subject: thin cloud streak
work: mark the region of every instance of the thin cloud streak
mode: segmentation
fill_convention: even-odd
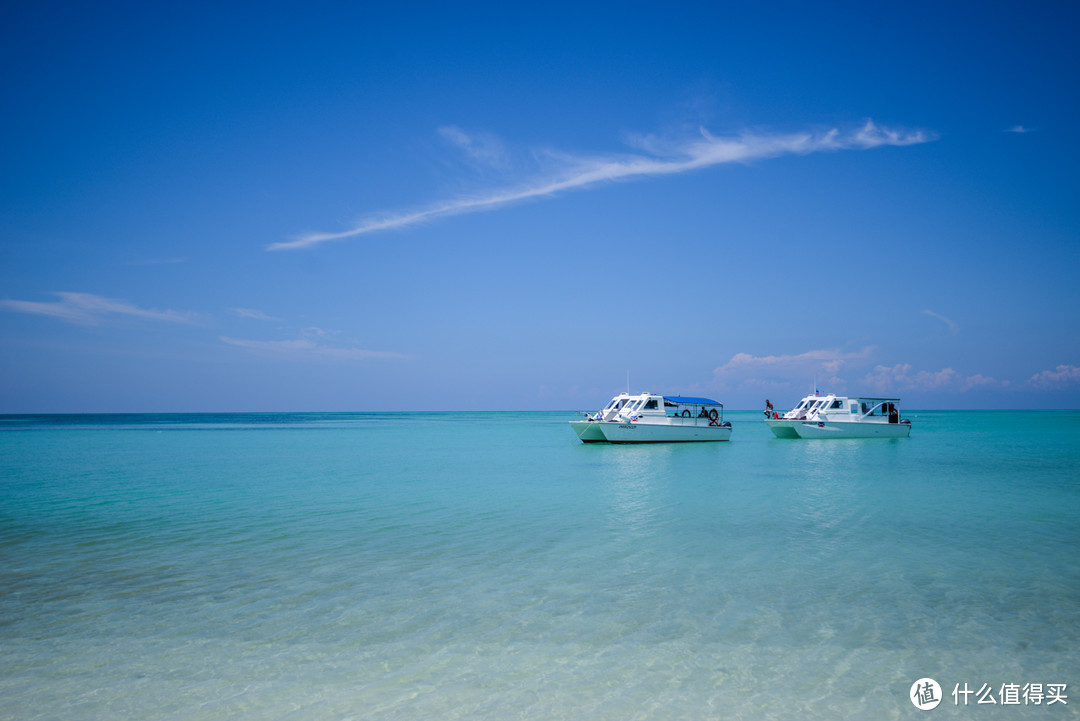
[[[468,134],[456,126],[446,126],[438,129],[439,134],[448,142],[462,150],[477,165],[503,171],[510,169],[510,164],[507,153],[501,141],[497,138],[487,133],[475,134]]]
[[[123,316],[163,322],[189,324],[197,322],[194,314],[168,310],[144,309],[122,300],[112,299],[87,293],[67,292],[58,292],[51,294],[61,298],[55,302],[44,302],[13,300],[0,300],[0,307],[17,312],[47,316],[78,325],[97,325],[110,316]]]
[[[176,257],[172,258],[154,258],[128,261],[127,266],[144,266],[165,265],[186,263],[189,259],[186,257]]]
[[[952,335],[956,335],[959,331],[959,326],[952,320],[944,316],[927,309],[922,312],[944,323],[945,323]]]
[[[306,338],[282,341],[263,341],[239,339],[219,335],[220,340],[226,344],[251,350],[277,354],[294,355],[298,354],[319,356],[346,360],[397,359],[406,359],[410,356],[401,353],[386,351],[377,351],[353,348],[342,348],[320,345]]]
[[[240,317],[254,320],[280,322],[281,319],[270,316],[259,310],[243,308],[232,308],[231,311]]]
[[[812,372],[816,369],[824,372],[835,373],[846,364],[867,359],[875,352],[876,346],[866,346],[856,351],[846,352],[839,349],[817,349],[794,355],[779,355],[757,356],[746,353],[737,353],[725,365],[714,368],[714,376],[741,371],[755,371],[763,369],[781,369],[785,371],[807,371]]]
[[[539,178],[514,188],[493,191],[485,195],[457,199],[416,211],[369,217],[348,230],[334,233],[309,233],[292,240],[273,243],[266,250],[295,250],[381,231],[405,228],[445,217],[495,209],[508,204],[590,187],[600,183],[683,173],[722,164],[796,155],[852,149],[868,149],[884,146],[903,146],[929,142],[935,137],[920,131],[897,131],[879,127],[870,121],[855,131],[843,133],[836,128],[823,133],[802,133],[782,135],[745,134],[729,138],[718,138],[701,129],[701,139],[673,146],[664,154],[656,156],[630,155],[589,158],[565,158],[568,167],[553,175]]]

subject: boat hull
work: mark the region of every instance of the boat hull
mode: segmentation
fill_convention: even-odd
[[[601,423],[596,421],[586,420],[570,421],[571,427],[577,437],[583,442],[588,443],[607,442],[605,437],[600,427]]]
[[[599,425],[605,438],[609,443],[618,444],[696,442],[729,441],[732,430],[730,426],[725,426],[702,424],[696,425],[654,424],[639,422],[624,423],[618,422],[604,422]]]
[[[793,426],[801,421],[777,419],[770,419],[765,421],[767,426],[771,429],[774,435],[778,438],[796,439],[800,437]]]
[[[828,421],[824,422],[796,422],[793,429],[799,437],[804,439],[849,438],[908,438],[910,433],[910,424],[904,423],[846,422],[840,421]]]

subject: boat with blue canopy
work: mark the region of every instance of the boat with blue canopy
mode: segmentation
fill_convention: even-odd
[[[666,396],[649,393],[634,395],[623,393],[613,398],[602,410],[592,414],[586,414],[584,419],[569,422],[579,439],[586,443],[604,442],[618,444],[641,443],[725,441],[731,439],[732,425],[723,418],[723,404],[710,398],[681,396]]]

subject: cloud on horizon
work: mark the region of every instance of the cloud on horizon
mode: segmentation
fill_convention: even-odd
[[[0,300],[0,307],[15,312],[48,316],[67,322],[79,325],[98,325],[108,318],[117,316],[172,323],[193,324],[197,322],[197,316],[193,313],[168,310],[144,309],[123,300],[112,299],[88,293],[66,292],[56,292],[51,294],[59,297],[60,301],[44,302],[13,300]]]
[[[837,374],[846,366],[857,365],[867,362],[876,350],[875,346],[865,346],[857,350],[845,351],[836,348],[811,350],[800,354],[756,356],[748,353],[737,353],[725,364],[714,369],[712,379],[723,387],[776,392],[799,386],[812,390],[812,385],[816,383],[819,387],[842,388],[847,382]]]
[[[864,125],[854,130],[843,132],[835,128],[827,131],[769,135],[750,133],[729,137],[715,137],[702,128],[698,139],[679,142],[662,142],[652,139],[638,143],[649,155],[630,154],[589,157],[548,154],[560,167],[517,185],[470,197],[461,197],[418,210],[372,215],[361,219],[351,228],[337,232],[310,232],[291,240],[271,243],[266,250],[296,250],[386,230],[401,229],[446,217],[491,210],[513,203],[591,187],[601,183],[679,174],[727,163],[746,162],[783,156],[891,146],[905,146],[933,141],[936,136],[920,131],[901,131],[880,127],[868,120]],[[506,156],[501,144],[487,136],[472,137],[455,127],[440,128],[443,137],[464,150],[476,161],[494,165],[504,163]]]
[[[1028,382],[1033,385],[1043,388],[1058,388],[1075,384],[1080,384],[1080,367],[1062,364],[1057,366],[1054,370],[1045,370],[1032,376]]]
[[[844,392],[894,394],[903,391],[938,391],[950,393],[961,393],[980,388],[1013,388],[1012,383],[981,374],[964,375],[949,367],[937,371],[915,370],[910,363],[901,363],[890,366],[879,364],[869,367],[877,350],[876,346],[865,346],[857,350],[821,349],[798,354],[758,356],[742,353],[735,354],[729,362],[714,369],[713,380],[722,386],[746,391],[783,392],[795,388],[813,388],[812,383],[823,392]],[[1060,365],[1057,372],[1047,371],[1032,378],[1031,382],[1047,384],[1080,382],[1080,368]]]
[[[892,393],[911,390],[923,391],[938,390],[952,392],[962,392],[981,387],[994,386],[998,387],[1007,386],[1008,383],[980,374],[965,377],[950,367],[937,371],[924,371],[912,372],[911,364],[903,363],[890,367],[878,365],[861,379],[860,383],[879,393]]]
[[[746,353],[737,353],[725,364],[716,368],[714,374],[723,374],[739,370],[770,368],[801,371],[807,369],[830,373],[834,373],[846,363],[869,358],[876,348],[872,346],[865,346],[859,350],[847,352],[837,349],[827,349],[813,350],[795,355],[779,355],[757,356]]]

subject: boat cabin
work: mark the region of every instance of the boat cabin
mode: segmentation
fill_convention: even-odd
[[[716,425],[723,423],[723,404],[707,398],[674,396],[664,396],[648,393],[630,397],[621,410],[615,414],[615,420],[634,420],[642,417],[671,419],[670,423],[686,423],[692,420],[700,419],[704,422]]]
[[[631,396],[626,392],[614,397],[601,411],[591,417],[594,420],[613,420],[618,413],[632,400],[636,399],[636,396]]]
[[[808,396],[784,416],[785,419],[800,420],[815,419],[839,421],[848,421],[900,423],[899,398],[847,397],[830,394],[825,396]]]

